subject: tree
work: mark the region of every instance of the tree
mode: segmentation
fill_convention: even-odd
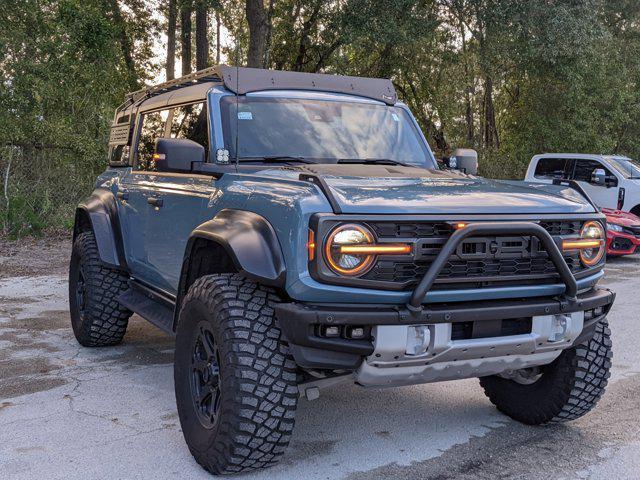
[[[197,0],[196,7],[196,69],[199,70],[203,69],[209,66],[209,45],[208,16],[209,2],[206,0]]]
[[[268,13],[267,9],[265,9],[263,0],[246,0],[245,8],[249,31],[249,40],[247,60],[247,66],[256,68],[260,68],[264,67],[267,39],[269,30]]]
[[[171,80],[175,78],[175,64],[176,42],[177,11],[176,0],[168,0],[167,17],[167,43],[166,68],[166,79]]]
[[[192,23],[191,17],[193,9],[193,5],[191,0],[181,0],[180,13],[181,54],[182,74],[183,76],[192,72],[192,47],[191,43]]]

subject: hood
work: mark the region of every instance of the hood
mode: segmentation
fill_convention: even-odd
[[[608,223],[617,224],[623,226],[640,226],[640,218],[632,213],[606,208],[602,208],[602,211],[605,215]]]
[[[429,170],[420,168],[369,164],[320,164],[281,169],[277,173],[272,169],[269,174],[280,176],[297,177],[302,173],[322,175],[344,213],[375,214],[546,214],[594,213],[593,207],[576,192],[568,187],[557,187],[553,194],[549,192],[549,185],[533,184],[490,180],[446,170]]]

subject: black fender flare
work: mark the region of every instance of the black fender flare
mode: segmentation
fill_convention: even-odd
[[[179,282],[174,315],[174,330],[176,326],[182,300],[186,294],[189,285],[194,279],[190,273],[191,257],[194,251],[194,246],[198,240],[202,239],[214,242],[224,250],[239,273],[262,284],[277,287],[284,287],[286,274],[284,256],[275,231],[270,223],[262,216],[253,212],[233,209],[223,209],[212,219],[201,224],[192,231],[187,243]]]
[[[101,261],[110,266],[127,270],[119,218],[117,201],[114,195],[110,190],[97,188],[93,191],[91,195],[81,202],[76,209],[73,234],[73,241],[82,232],[90,228],[95,237]]]

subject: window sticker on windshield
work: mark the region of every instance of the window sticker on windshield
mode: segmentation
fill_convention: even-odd
[[[395,113],[391,113],[392,117],[395,122],[399,122],[399,118],[397,114]]]
[[[252,112],[248,111],[241,111],[239,112],[238,113],[238,119],[241,120],[251,120],[253,119],[252,114]]]

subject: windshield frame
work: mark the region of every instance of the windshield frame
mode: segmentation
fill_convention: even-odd
[[[607,161],[615,172],[622,176],[625,179],[640,179],[640,162],[636,160],[627,157],[619,156],[609,156],[605,157]],[[637,171],[635,176],[634,171],[626,169],[623,163],[627,163],[627,162],[632,164]]]
[[[392,106],[373,100],[358,96],[326,92],[315,92],[300,90],[270,90],[249,93],[240,97],[254,98],[258,99],[265,98],[319,101],[329,101],[375,105],[401,109],[406,113],[409,124],[416,136],[416,140],[424,152],[424,164],[411,164],[413,168],[439,169],[436,159],[423,132],[411,111],[406,104],[399,102]],[[222,126],[224,121],[222,110],[222,102],[228,98],[237,96],[225,89],[224,93],[215,88],[211,93],[210,103],[212,107],[211,114],[216,115],[219,121],[215,122],[219,128],[215,128],[215,147],[225,149],[225,137]],[[332,157],[325,159],[321,159],[320,163],[336,163],[338,159]]]

